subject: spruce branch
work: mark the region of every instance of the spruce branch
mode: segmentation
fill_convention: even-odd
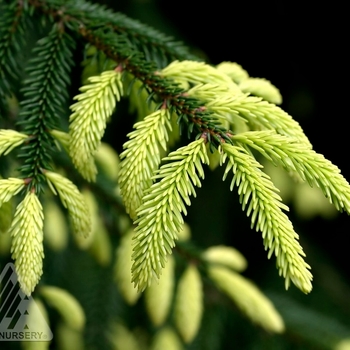
[[[102,26],[109,27],[117,34],[122,35],[130,42],[137,51],[142,52],[147,60],[156,62],[158,67],[166,66],[170,62],[176,59],[182,60],[183,59],[198,60],[199,58],[189,52],[187,47],[181,43],[151,27],[136,20],[132,19],[121,13],[116,13],[109,10],[100,5],[92,4],[85,1],[72,2],[74,5],[70,7],[69,14],[77,18],[84,10],[84,23],[88,26],[97,28]]]
[[[242,92],[252,94],[263,98],[267,101],[276,104],[282,104],[282,97],[278,88],[271,84],[271,82],[263,78],[251,78],[246,70],[243,69],[242,66],[234,62],[222,62],[216,66],[216,68],[230,77],[239,87]]]
[[[240,92],[240,91],[236,83],[226,74],[212,66],[203,62],[189,61],[174,61],[171,63],[161,71],[162,76],[173,79],[175,81],[181,84],[184,89],[188,89],[190,85],[207,84],[211,84],[222,85],[232,92]]]
[[[22,190],[25,186],[25,181],[22,179],[14,178],[10,178],[8,179],[0,179],[0,207],[5,203],[9,201],[14,196]]]
[[[177,82],[161,75],[163,71],[157,71],[154,62],[145,60],[144,56],[127,45],[124,38],[116,36],[114,32],[101,30],[101,29],[93,31],[81,26],[79,29],[81,35],[91,44],[95,46],[104,53],[108,57],[119,64],[136,79],[142,83],[149,93],[148,100],[153,100],[160,108],[165,100],[167,105],[178,117],[178,122],[181,128],[187,128],[189,134],[194,133],[198,136],[204,133],[208,134],[208,139],[214,147],[218,147],[223,138],[226,142],[231,142],[226,129],[221,126],[217,119],[207,112],[202,102],[194,98],[188,96],[187,92],[181,88]],[[229,78],[217,73],[227,84],[234,87],[234,84]],[[204,68],[203,77],[210,66]]]
[[[235,184],[238,188],[239,200],[242,205],[242,209],[247,211],[247,215],[251,215],[251,225],[262,232],[265,249],[269,251],[268,254],[269,259],[275,253],[280,276],[281,274],[285,279],[285,286],[287,290],[291,281],[301,290],[308,294],[312,288],[311,282],[312,276],[309,270],[310,266],[305,262],[303,258],[305,254],[298,241],[298,236],[286,214],[281,210],[288,210],[287,206],[283,204],[277,190],[267,175],[261,171],[262,166],[242,147],[226,144],[222,144],[222,164],[228,159],[228,163],[226,167],[223,180],[227,177],[228,173],[232,170],[234,174],[230,188],[232,190]]]
[[[8,129],[0,129],[0,156],[5,155],[9,153],[15,148],[22,144],[28,137],[28,135],[20,133],[14,130]]]
[[[146,191],[142,200],[143,202],[137,211],[138,218],[135,222],[137,225],[135,232],[133,253],[132,280],[135,286],[142,291],[151,283],[154,274],[158,279],[167,260],[167,255],[171,253],[177,238],[177,232],[182,231],[183,221],[181,213],[187,214],[187,210],[185,205],[190,205],[190,195],[196,196],[194,185],[200,187],[201,185],[200,178],[204,178],[204,172],[202,167],[202,163],[209,164],[204,138],[200,138],[186,146],[180,148],[176,151],[172,152],[162,160],[170,162],[161,167],[153,179],[159,181],[155,183]]]
[[[119,101],[123,91],[121,79],[122,74],[119,66],[113,70],[103,72],[101,75],[88,78],[89,83],[80,88],[81,93],[73,98],[78,101],[71,106],[72,113],[70,117],[69,133],[70,137],[69,150],[70,155],[75,166],[88,181],[95,181],[96,171],[93,158],[99,146],[107,124],[108,119],[110,118],[115,108],[116,101]]]
[[[228,108],[232,108],[231,111],[232,115],[238,114],[247,120],[248,124],[252,130],[266,129],[271,130],[271,129],[276,130],[277,133],[288,136],[295,139],[311,148],[313,148],[299,123],[279,107],[273,104],[267,102],[258,97],[248,96],[241,96],[235,101],[227,100]],[[226,101],[220,101],[224,106]]]
[[[50,185],[52,191],[56,196],[57,192],[63,205],[67,209],[73,224],[73,230],[76,235],[85,237],[86,238],[90,235],[91,231],[91,220],[89,211],[85,200],[83,196],[76,186],[69,180],[63,176],[57,173],[43,169],[41,170],[48,181],[49,187]]]
[[[262,98],[267,101],[274,104],[278,105],[282,103],[282,97],[278,89],[267,80],[262,78],[248,78],[240,83],[239,86],[243,93],[249,93]]]
[[[118,191],[116,191],[114,187],[116,186],[114,179],[111,182],[111,179],[103,176],[101,181],[91,182],[89,186],[99,198],[105,202],[108,206],[117,212],[125,213],[125,208],[119,195]],[[54,159],[61,168],[66,170],[70,174],[70,178],[73,182],[77,182],[81,180],[80,176],[74,172],[75,168],[71,161],[65,157],[58,157]],[[70,139],[69,134],[58,130],[51,130],[50,133],[63,147],[69,154],[69,145]],[[104,146],[102,142],[94,158],[90,158],[93,160],[99,161],[99,153],[101,149],[101,146]],[[115,169],[116,167],[116,165],[111,165],[115,167],[115,168],[109,170],[109,172],[115,173],[119,169]],[[111,162],[111,157],[113,161],[113,159],[110,155],[108,161]],[[95,169],[95,163],[92,163],[93,169]],[[85,169],[88,169],[87,165]],[[110,189],[113,188],[113,191]],[[115,153],[113,156],[115,157]]]
[[[63,27],[55,24],[48,35],[38,41],[33,51],[34,56],[30,60],[27,70],[29,77],[25,80],[23,90],[24,100],[20,102],[21,107],[18,124],[22,126],[23,130],[29,136],[29,141],[21,147],[19,157],[25,159],[23,164],[19,168],[23,178],[32,178],[29,188],[35,187],[38,194],[41,189],[41,184],[45,179],[41,172],[41,168],[51,169],[53,146],[53,139],[49,132],[52,128],[57,128],[58,123],[62,106],[66,105],[68,100],[67,87],[70,82],[69,72],[70,68],[73,64],[72,58],[72,51],[75,45],[71,37],[65,33]]]
[[[240,84],[243,81],[249,78],[249,75],[247,71],[239,64],[235,62],[231,62],[226,61],[219,63],[216,67],[216,68],[230,77],[236,84]]]
[[[229,129],[232,124],[234,131],[236,128],[238,123],[242,124],[242,123],[246,124],[246,119],[240,116],[232,116],[227,108],[222,108],[220,105],[219,108],[215,108],[215,102],[221,96],[225,98],[229,97],[233,98],[233,96],[241,95],[241,91],[239,91],[235,88],[233,89],[228,86],[224,84],[212,83],[201,83],[188,90],[188,95],[192,97],[202,101],[205,106],[206,110],[211,114],[212,118],[217,118],[219,126]],[[209,109],[207,104],[211,102],[212,105],[210,109]]]
[[[102,5],[96,4],[81,0],[77,1],[52,1],[28,0],[28,3],[43,13],[48,14],[57,21],[64,20],[67,24],[72,26],[83,25],[91,29],[97,29],[103,27],[107,28],[117,35],[123,36],[126,40],[136,51],[141,52],[148,61],[154,61],[158,68],[162,68],[174,60],[199,60],[198,57],[190,53],[187,47],[181,41],[176,41],[172,38],[147,25],[129,17],[122,13],[114,12]]]
[[[136,221],[132,270],[132,282],[142,291],[150,284],[152,275],[159,277],[183,224],[182,215],[186,215],[191,195],[195,196],[195,186],[201,187],[200,178],[204,178],[202,163],[209,164],[206,143],[222,151],[222,164],[228,159],[224,179],[232,169],[234,174],[231,186],[237,185],[243,209],[251,216],[252,226],[261,231],[268,257],[275,253],[280,274],[284,276],[287,289],[291,281],[306,293],[310,291],[312,277],[291,223],[282,210],[289,210],[283,203],[269,177],[261,171],[261,166],[250,153],[250,149],[256,149],[269,159],[289,170],[297,171],[304,180],[321,188],[339,210],[350,212],[349,186],[336,167],[312,150],[311,145],[297,122],[277,106],[258,97],[248,96],[252,92],[279,104],[278,91],[267,81],[249,77],[240,66],[227,64],[216,67],[186,59],[192,56],[181,46],[151,28],[100,6],[80,0],[76,2],[59,0],[28,0],[31,10],[39,10],[54,23],[50,33],[36,44],[27,69],[29,76],[24,85],[20,116],[23,133],[15,131],[0,131],[0,156],[21,145],[20,157],[26,159],[20,168],[21,176],[27,180],[0,180],[0,204],[5,203],[27,185],[28,189],[23,205],[40,207],[36,198],[40,194],[42,181],[47,181],[54,193],[58,193],[72,220],[74,230],[86,236],[92,230],[88,210],[83,197],[73,182],[52,171],[52,155],[55,136],[67,148],[74,164],[87,181],[94,181],[96,174],[94,157],[98,149],[109,119],[124,92],[122,77],[124,72],[147,92],[147,99],[155,110],[136,124],[124,146],[119,183],[127,211]],[[69,72],[73,63],[71,57],[75,46],[73,36],[93,46],[108,59],[114,62],[116,68],[89,79],[89,84],[82,87],[71,108],[69,135],[59,131],[60,106],[68,103],[67,88],[70,84]],[[19,34],[23,29],[22,2],[14,2],[6,6],[5,26],[0,25],[0,32],[12,28],[0,40],[0,72],[4,82],[2,96],[9,91],[8,76],[18,68],[13,57],[19,49]],[[175,114],[181,129],[186,128],[189,136],[195,135],[196,140],[163,158],[166,163],[157,170],[161,162],[161,151],[167,149],[168,133],[171,129],[170,118]],[[238,121],[243,121],[251,129],[275,131],[256,131],[233,136],[229,130]],[[40,215],[37,225],[34,229],[39,232],[43,221]],[[23,215],[20,205],[16,216]],[[24,215],[21,220],[26,223],[30,220]]]
[[[16,55],[20,50],[23,45],[24,39],[24,33],[26,26],[25,16],[23,15],[24,7],[24,3],[21,1],[13,1],[8,4],[1,4],[2,16],[0,23],[0,96],[1,100],[5,95],[11,95],[12,91],[11,85],[9,80],[18,79],[18,74],[20,70],[18,63],[16,60]]]
[[[122,160],[120,167],[119,179],[120,191],[127,211],[131,218],[136,219],[136,210],[141,204],[144,191],[152,185],[152,176],[154,172],[158,167],[161,161],[161,148],[166,152],[167,147],[168,135],[168,130],[171,131],[170,116],[169,108],[162,108],[149,115],[144,119],[134,125],[134,131],[128,134],[129,140],[123,146],[124,150],[120,157]]]
[[[206,106],[213,114],[227,120],[234,126],[235,122],[244,120],[250,130],[274,130],[279,134],[293,138],[306,145],[307,147],[312,148],[310,142],[301,127],[299,123],[279,107],[273,104],[263,100],[259,97],[250,96],[242,93],[234,94],[229,90],[225,92],[223,88],[214,88],[217,93],[215,96],[207,92],[212,87],[210,86],[201,86],[190,91],[194,96],[203,98]]]
[[[174,60],[200,60],[198,57],[190,53],[187,47],[180,41],[175,41],[173,37],[167,36],[151,27],[129,18],[123,14],[117,13],[112,15],[113,21],[111,20],[112,25],[115,32],[126,35],[129,40],[137,50],[143,52],[147,60],[156,62],[158,68],[162,68]]]
[[[32,191],[28,191],[23,199],[16,208],[13,221],[10,228],[10,232],[12,239],[11,251],[12,257],[15,261],[16,270],[21,288],[26,295],[30,295],[39,281],[43,271],[43,260],[44,256],[43,247],[43,222],[44,218],[42,206],[36,194]]]
[[[344,210],[350,215],[350,186],[346,179],[342,176],[338,167],[334,165],[322,155],[317,153],[303,144],[282,135],[277,134],[273,131],[257,131],[238,134],[232,137],[235,144],[252,148],[258,151],[264,156],[271,161],[282,166],[288,171],[297,172],[303,180],[308,182],[311,187],[315,185],[321,189],[324,194],[339,212]]]

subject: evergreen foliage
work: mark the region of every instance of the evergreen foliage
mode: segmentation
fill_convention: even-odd
[[[80,0],[0,0],[0,229],[1,262],[14,261],[21,289],[28,296],[33,295],[58,311],[52,323],[55,327],[53,344],[65,350],[65,337],[72,337],[76,349],[188,349],[207,340],[201,329],[206,318],[205,302],[215,293],[222,293],[254,324],[272,333],[281,333],[286,329],[283,319],[270,300],[243,273],[247,264],[243,255],[233,248],[224,245],[202,248],[191,240],[191,231],[184,219],[199,187],[205,186],[205,174],[221,167],[224,181],[232,173],[230,191],[236,187],[242,208],[251,219],[251,227],[261,232],[268,258],[275,256],[278,271],[288,289],[291,282],[305,294],[311,293],[313,277],[298,235],[286,213],[289,209],[282,199],[273,181],[263,168],[263,161],[271,162],[299,180],[319,189],[338,211],[350,214],[350,186],[337,167],[315,151],[299,123],[280,107],[282,100],[279,90],[268,80],[252,77],[236,62],[224,62],[215,66],[196,57],[182,44],[148,26],[99,5]],[[128,328],[138,320],[123,321],[123,310],[131,310],[142,298],[150,320],[138,337]],[[95,310],[97,287],[85,301],[78,298],[84,288],[82,273],[90,286],[101,276],[108,276],[101,302]],[[116,119],[122,127],[127,118],[133,120],[133,130],[125,130],[125,142],[114,139],[111,146],[103,139]],[[65,263],[59,259],[77,260],[77,266],[69,268],[71,276],[64,276]],[[102,330],[98,340],[85,337],[97,324]],[[120,118],[118,111],[125,102],[130,106],[129,114]],[[113,306],[117,298],[124,309],[116,316],[111,314],[119,308]],[[99,317],[103,301],[108,317]],[[67,239],[67,232],[73,232],[73,240]],[[40,346],[50,348],[48,341]]]

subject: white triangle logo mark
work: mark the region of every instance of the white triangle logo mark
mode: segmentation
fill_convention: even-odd
[[[54,337],[43,315],[35,301],[31,296],[27,296],[20,290],[14,265],[12,263],[8,263],[1,272],[0,277],[0,341],[49,341]]]

